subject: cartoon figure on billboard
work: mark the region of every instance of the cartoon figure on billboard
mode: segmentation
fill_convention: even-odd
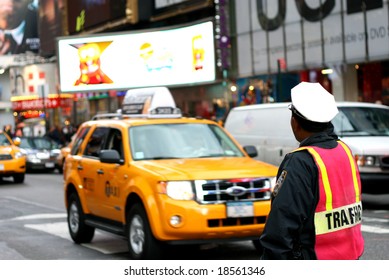
[[[113,81],[102,71],[101,66],[100,58],[103,51],[113,42],[99,42],[95,43],[89,43],[81,45],[74,45],[78,50],[80,73],[80,77],[76,81],[74,85],[102,84],[105,83],[113,83]]]
[[[193,63],[193,68],[195,71],[203,69],[204,55],[204,48],[203,44],[204,44],[203,40],[202,35],[197,35],[192,38],[192,43]]]
[[[146,42],[147,43],[143,43],[140,47],[140,56],[143,60],[145,65],[148,72],[157,71],[159,71],[163,69],[172,69],[173,65],[173,56],[168,50],[166,47],[162,47],[156,48],[150,43]]]

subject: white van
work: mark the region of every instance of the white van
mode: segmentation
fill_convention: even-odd
[[[367,193],[389,193],[389,107],[372,103],[352,102],[337,102],[339,112],[332,122],[335,128],[336,134],[351,148],[358,163],[362,182],[362,192]],[[273,103],[271,104],[261,104],[236,107],[231,110],[225,122],[225,127],[237,140],[242,145],[254,145],[258,151],[256,159],[279,166],[285,155],[287,153],[298,147],[299,143],[296,141],[290,126],[291,111],[286,107],[291,103]]]

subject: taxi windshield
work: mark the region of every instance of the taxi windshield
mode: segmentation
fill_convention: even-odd
[[[134,160],[154,160],[161,159],[184,158],[224,157],[240,157],[244,156],[242,152],[225,132],[216,125],[206,124],[186,124],[158,124],[139,126],[129,128],[131,153]]]
[[[338,114],[332,122],[335,128],[335,131],[340,137],[345,136],[389,136],[389,110],[380,108],[366,107],[341,107]]]
[[[0,134],[0,146],[10,146],[11,144],[11,143],[8,138],[7,138],[5,134],[1,133]]]

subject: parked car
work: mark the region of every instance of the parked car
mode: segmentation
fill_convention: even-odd
[[[362,192],[367,193],[389,193],[389,106],[359,102],[337,102],[339,112],[332,122],[336,133],[342,141],[346,143],[351,149],[358,164],[362,183]],[[261,104],[236,107],[231,110],[226,120],[225,127],[241,145],[254,145],[259,152],[255,159],[263,161],[279,166],[285,154],[297,148],[299,144],[294,137],[290,124],[291,111],[287,109],[290,103],[276,103],[272,104]]]
[[[53,171],[56,167],[56,160],[60,152],[60,146],[54,141],[46,137],[20,137],[20,147],[22,151],[26,156],[26,163],[27,171],[37,170],[48,171]]]
[[[13,177],[14,183],[23,183],[25,178],[26,166],[26,158],[24,154],[23,154],[18,146],[19,144],[19,140],[13,141],[5,132],[0,132],[0,181],[4,177]]]

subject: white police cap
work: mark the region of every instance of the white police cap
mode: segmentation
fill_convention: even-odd
[[[322,123],[329,122],[337,115],[338,111],[335,100],[333,95],[323,88],[320,83],[302,82],[296,86],[292,88],[291,92],[292,106],[306,119],[314,122],[318,122]]]

